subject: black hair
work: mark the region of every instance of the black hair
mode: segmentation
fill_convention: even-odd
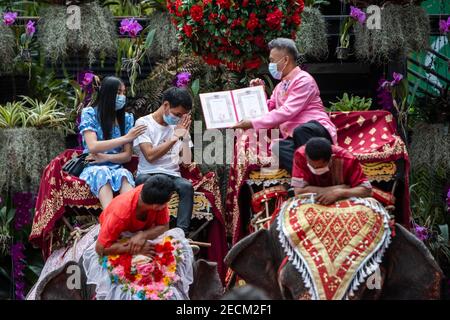
[[[294,41],[292,39],[286,38],[278,38],[271,40],[268,44],[269,51],[275,48],[279,50],[284,50],[291,56],[294,61],[296,61],[300,58],[299,52]]]
[[[150,176],[144,183],[141,195],[142,201],[148,204],[164,204],[168,202],[172,194],[176,190],[175,185],[172,179],[167,176],[163,174],[155,174],[157,175]]]
[[[182,88],[174,87],[170,87],[170,88],[164,91],[163,93],[162,102],[168,101],[171,109],[179,106],[181,106],[188,111],[192,109],[192,99],[189,93],[186,89]]]
[[[116,102],[116,98],[119,87],[123,84],[122,80],[116,77],[112,76],[107,76],[102,82],[94,105],[97,106],[97,115],[102,129],[104,141],[111,139],[113,126],[116,118],[120,129],[121,135],[125,135],[125,108],[116,111],[115,108]]]
[[[306,153],[309,158],[314,161],[321,160],[329,161],[331,157],[332,153],[332,147],[330,142],[328,139],[324,138],[314,137],[316,138],[312,138],[306,143],[305,150]]]

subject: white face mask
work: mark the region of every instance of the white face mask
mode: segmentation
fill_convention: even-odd
[[[307,165],[309,169],[313,174],[318,175],[322,175],[328,172],[329,172],[329,167],[328,165],[324,167],[320,168],[313,168],[308,162]]]

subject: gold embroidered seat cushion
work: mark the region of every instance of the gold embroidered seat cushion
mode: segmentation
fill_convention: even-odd
[[[288,258],[300,273],[312,299],[328,300],[349,298],[362,282],[377,269],[385,250],[390,242],[389,215],[376,200],[369,198],[365,199],[355,198],[350,200],[340,201],[333,205],[325,206],[314,203],[314,199],[312,195],[311,198],[291,198],[285,203],[276,220],[280,241]]]

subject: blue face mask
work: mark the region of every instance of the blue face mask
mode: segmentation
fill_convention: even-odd
[[[169,111],[169,115],[163,114],[163,118],[164,122],[165,122],[169,125],[177,125],[180,120],[180,118],[174,115],[172,115]]]
[[[279,80],[282,78],[282,72],[286,66],[280,71],[278,71],[278,64],[281,60],[281,58],[278,62],[274,63],[269,63],[268,69],[270,73],[274,79]]]
[[[116,101],[115,110],[119,110],[123,108],[125,106],[126,102],[126,96],[124,95],[117,95],[116,97]]]

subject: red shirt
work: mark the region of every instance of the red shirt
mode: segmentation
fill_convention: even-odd
[[[343,148],[338,146],[332,145],[332,159],[329,171],[321,175],[316,175],[311,172],[307,165],[305,146],[303,146],[296,150],[294,157],[292,180],[291,185],[294,187],[298,187],[302,188],[308,186],[326,187],[344,184],[353,188],[354,187],[361,185],[370,189],[371,187],[370,183],[364,173],[358,159],[349,152]]]
[[[141,191],[144,185],[140,185],[132,190],[116,197],[110,203],[103,211],[99,218],[100,224],[100,230],[98,240],[106,249],[118,240],[121,233],[126,231],[131,232],[135,232],[148,229],[155,226],[169,224],[169,211],[167,206],[162,211],[156,211],[150,210],[147,214],[147,221],[139,221],[136,216],[136,209]]]

